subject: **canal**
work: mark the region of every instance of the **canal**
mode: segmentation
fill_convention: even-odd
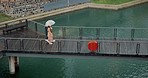
[[[148,59],[146,58],[123,57],[112,57],[98,56],[100,57],[92,58],[86,57],[85,59],[83,58],[63,58],[59,59],[55,58],[33,58],[21,57],[20,60],[20,70],[14,75],[13,76],[9,75],[8,64],[7,56],[1,59],[0,60],[0,78],[148,78]],[[125,27],[148,28],[148,4],[144,4],[125,9],[117,11],[110,10],[96,9],[92,9],[90,8],[76,11],[59,15],[54,16],[45,18],[44,19],[36,20],[37,21],[44,24],[48,19],[52,19],[56,21],[55,27],[56,26],[75,26],[98,27],[96,26],[103,27]]]
[[[148,9],[148,4],[144,4],[142,5],[136,6],[129,8],[121,10],[116,11],[114,10],[95,9],[89,8],[76,11],[67,13],[54,16],[50,17],[47,17],[43,19],[35,20],[43,24],[45,24],[45,23],[48,19],[52,19],[56,21],[55,27],[56,26],[77,26],[94,27],[129,27],[144,28],[146,27],[147,29],[148,21],[147,23],[148,17],[148,12],[147,7]]]

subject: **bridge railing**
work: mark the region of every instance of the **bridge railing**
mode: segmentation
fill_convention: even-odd
[[[58,38],[67,39],[94,39],[105,40],[103,39],[108,40],[141,40],[141,39],[143,40],[148,38],[148,28],[134,28],[130,27],[132,28],[126,27],[92,27],[76,26],[53,26],[53,29],[54,37],[60,39]],[[37,32],[39,32],[46,36],[47,34],[47,32],[45,26],[43,24],[33,21],[29,21],[28,24],[29,27],[33,30]]]
[[[109,39],[109,40],[112,39],[116,40],[120,39],[119,40],[123,39],[127,40],[125,39],[132,40],[143,39],[147,39],[148,37],[148,29],[146,28],[131,28],[115,27],[82,27],[78,26],[80,27],[74,26],[54,26],[53,29],[54,33],[58,36],[56,37],[69,39],[73,38],[72,39],[74,38],[79,39],[99,39],[103,40],[106,39],[104,40]]]
[[[45,35],[46,34],[46,30],[44,25],[35,21],[32,21],[28,20],[28,28],[32,29],[32,30],[41,34],[41,33]]]
[[[5,46],[4,39],[1,39],[0,37],[0,58],[4,57],[3,56],[3,55],[2,51],[6,48],[3,47]]]
[[[14,20],[2,23],[0,23],[0,34],[4,33],[2,34],[5,35],[6,35],[15,30],[18,30],[23,29],[28,27],[28,23],[27,19],[20,19],[18,20]]]
[[[38,53],[59,53],[57,52],[64,53],[68,53],[70,54],[75,53],[86,54],[91,52],[88,49],[88,42],[91,40],[87,40],[69,39],[57,39],[55,43],[53,45],[49,45],[44,39],[26,38],[1,38],[0,40],[3,46],[3,51],[8,51],[13,53],[14,51],[20,53]],[[147,41],[128,41],[110,40],[95,40],[98,42],[98,46],[99,46],[97,51],[95,52],[98,54],[108,54],[131,55],[148,55],[148,51],[147,47],[148,43]]]
[[[5,28],[16,25],[17,24],[23,23],[27,21],[27,19],[17,19],[19,20],[14,20],[6,22],[1,23],[0,25],[0,29],[3,28]]]

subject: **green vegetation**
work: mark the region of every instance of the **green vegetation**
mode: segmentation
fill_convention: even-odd
[[[99,4],[120,4],[132,1],[134,0],[91,0],[91,2]]]
[[[0,13],[0,22],[11,20],[13,19],[13,18],[4,14]]]

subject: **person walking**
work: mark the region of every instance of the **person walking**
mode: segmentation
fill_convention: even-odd
[[[54,44],[52,43],[56,41],[53,39],[52,26],[53,25],[56,23],[52,20],[48,20],[45,24],[45,25],[47,28],[47,33],[48,31],[47,36],[48,38],[44,40],[46,41],[50,44]]]

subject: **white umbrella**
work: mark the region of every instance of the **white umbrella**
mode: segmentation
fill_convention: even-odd
[[[51,26],[55,24],[55,21],[51,20],[48,20],[45,24],[46,27]]]

